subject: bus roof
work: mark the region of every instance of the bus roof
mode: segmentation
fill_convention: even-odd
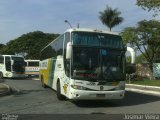
[[[31,62],[40,62],[40,60],[31,60],[29,59],[24,61],[29,62],[27,61]]]
[[[25,57],[14,55],[1,55],[0,53],[0,56],[4,56],[15,57],[19,57],[23,58]]]
[[[117,33],[106,31],[104,31],[96,29],[82,28],[69,28],[71,29],[67,29],[64,33],[69,32],[79,31],[80,32],[87,32],[100,33],[108,34],[115,35],[120,35]],[[41,50],[41,51],[48,47],[52,42],[55,42],[58,37],[50,43]],[[61,36],[60,34],[59,38]]]
[[[100,33],[108,34],[119,35],[118,33],[106,31],[96,29],[82,28],[72,28],[68,29],[64,32],[71,32],[76,31],[83,32],[87,32]]]

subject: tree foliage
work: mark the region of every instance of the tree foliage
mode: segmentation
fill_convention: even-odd
[[[137,0],[137,5],[141,7],[145,10],[151,11],[152,9],[155,13],[154,16],[158,15],[158,13],[160,10],[160,0]]]
[[[103,24],[107,26],[107,28],[108,26],[111,32],[111,29],[117,25],[118,25],[123,22],[123,18],[119,16],[121,15],[121,14],[120,10],[119,12],[117,8],[115,9],[110,8],[112,7],[106,6],[106,8],[103,12],[99,12],[100,15],[99,18]]]
[[[1,54],[5,46],[4,44],[0,44],[0,54]]]
[[[142,63],[146,62],[146,60],[143,55],[144,54],[141,54],[137,56],[136,59],[136,63]]]
[[[23,35],[18,38],[17,38],[13,40],[9,41],[3,49],[2,54],[21,54],[25,55],[26,54],[25,58],[28,59],[39,59],[39,54],[42,48],[43,48],[52,41],[58,36],[58,34],[54,34],[44,33],[40,31],[34,31],[36,32],[31,32]]]
[[[144,20],[139,22],[137,27],[131,27],[125,28],[123,32],[121,33],[124,43],[129,43],[133,46],[140,51],[146,60],[146,61],[150,63],[150,68],[152,71],[152,64],[156,58],[157,54],[159,54],[160,50],[160,22],[158,21],[152,20],[148,21]]]

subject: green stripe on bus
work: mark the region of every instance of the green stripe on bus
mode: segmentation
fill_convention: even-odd
[[[54,73],[56,60],[57,59],[53,58],[52,57],[50,65],[49,76],[48,85],[52,87],[54,77]]]

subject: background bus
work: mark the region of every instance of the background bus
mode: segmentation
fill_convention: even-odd
[[[59,100],[63,100],[66,96],[69,99],[86,99],[93,100],[100,99],[98,100],[111,99],[123,99],[125,92],[126,66],[126,62],[125,53],[127,48],[123,45],[121,37],[117,34],[109,32],[77,28],[75,29],[68,29],[67,31],[52,42],[43,49],[42,48],[40,59],[40,78],[43,87],[49,86],[50,87],[57,91],[57,96]]]
[[[25,60],[26,64],[25,70],[25,74],[29,76],[38,76],[39,74],[39,64],[40,60]]]
[[[15,77],[25,77],[25,65],[24,58],[22,57],[17,56],[13,55],[0,55],[0,78],[6,77],[10,78]]]

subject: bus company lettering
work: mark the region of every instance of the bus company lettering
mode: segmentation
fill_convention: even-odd
[[[96,83],[94,82],[89,82],[85,85],[96,85]]]
[[[85,73],[81,74],[83,73],[77,75],[80,75],[78,76],[89,77],[96,77],[98,75],[96,74],[86,74],[88,73],[84,74]]]

